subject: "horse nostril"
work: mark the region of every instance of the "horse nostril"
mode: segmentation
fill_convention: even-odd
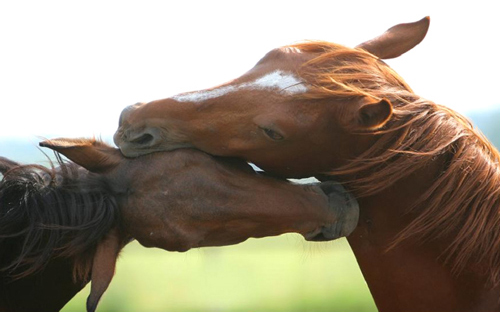
[[[141,145],[146,145],[152,142],[154,138],[154,136],[148,133],[144,133],[144,134],[130,141],[130,143]]]

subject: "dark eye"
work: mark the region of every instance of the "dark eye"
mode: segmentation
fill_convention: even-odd
[[[283,140],[284,138],[282,135],[275,131],[267,128],[261,128],[267,136],[273,140],[278,141]]]

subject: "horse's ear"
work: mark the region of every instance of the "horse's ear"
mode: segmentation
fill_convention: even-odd
[[[361,48],[373,54],[381,59],[389,59],[397,57],[409,51],[423,40],[428,30],[430,22],[430,17],[426,17],[416,22],[396,25],[389,29],[383,34],[371,40],[365,42],[357,46],[356,48]]]
[[[3,174],[15,167],[20,165],[20,164],[4,157],[0,157],[0,173]]]
[[[358,111],[358,127],[364,130],[368,130],[377,129],[385,125],[392,115],[392,105],[389,100],[385,99],[380,100],[366,103],[362,103]]]
[[[110,284],[115,272],[115,267],[119,252],[123,248],[124,243],[118,229],[114,228],[98,245],[94,256],[91,274],[91,290],[87,300],[87,312],[95,312],[98,304],[102,296]]]
[[[39,143],[40,146],[49,148],[65,156],[72,161],[78,164],[92,172],[99,173],[105,173],[117,166],[124,158],[118,150],[100,141],[93,139],[70,139],[60,138],[58,139],[47,140]]]

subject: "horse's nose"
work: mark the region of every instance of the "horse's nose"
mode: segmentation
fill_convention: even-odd
[[[120,149],[123,155],[130,157],[136,157],[159,150],[157,148],[162,141],[161,129],[154,127],[147,127],[141,119],[137,115],[137,110],[147,103],[136,103],[138,104],[131,105],[122,110],[119,120],[119,126],[113,137],[114,142]]]
[[[344,188],[341,184],[333,181],[319,183],[319,186],[326,195],[328,195],[330,207],[336,216],[337,222],[322,227],[319,233],[312,233],[313,235],[309,237],[306,237],[306,240],[313,241],[327,241],[347,236],[353,232],[357,226],[359,218],[359,205],[355,197],[346,190]]]
[[[134,111],[139,107],[145,104],[140,102],[129,106],[128,106],[122,110],[119,120],[119,127],[120,127],[126,123],[129,118],[130,114]]]
[[[131,115],[140,107],[145,103],[137,103],[124,108],[122,111],[119,118],[119,125],[113,137],[114,142],[123,152],[128,150],[131,140],[136,139],[132,124]]]

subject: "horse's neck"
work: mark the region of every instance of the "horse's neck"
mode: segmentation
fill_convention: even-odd
[[[446,239],[421,242],[415,238],[411,237],[389,250],[387,249],[402,229],[418,216],[418,212],[405,213],[422,192],[417,186],[426,187],[440,168],[426,168],[425,171],[417,172],[378,195],[360,200],[360,215],[359,226],[348,238],[349,242],[380,312],[395,311],[500,311],[500,290],[488,288],[485,276],[474,273],[470,268],[466,268],[463,273],[457,276],[452,273],[451,266],[445,264],[442,255],[448,244]]]
[[[414,243],[400,246],[388,251],[377,241],[376,235],[363,235],[356,231],[348,239],[375,302],[380,312],[397,311],[415,312],[422,311],[468,311],[499,311],[499,289],[488,289],[485,285],[485,279],[473,274],[465,274],[455,277],[447,267],[438,262],[437,258],[439,254],[436,247],[432,248],[424,248]]]
[[[29,312],[33,311],[44,312],[51,312],[60,311],[69,300],[86,285],[72,282],[72,265],[71,261],[59,259],[60,260],[53,260],[43,271],[21,279],[14,281],[0,273],[0,312]]]

